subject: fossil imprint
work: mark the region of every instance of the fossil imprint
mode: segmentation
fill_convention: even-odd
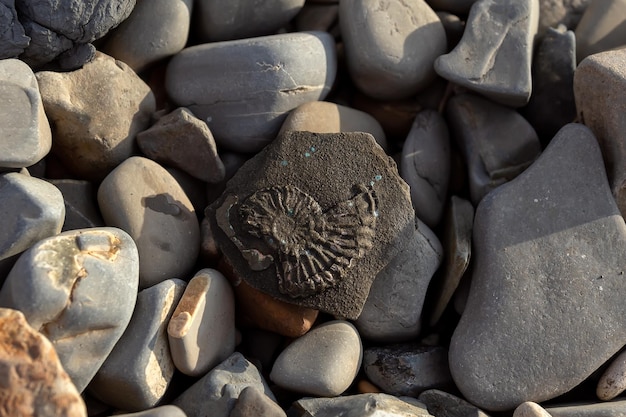
[[[337,284],[345,275],[347,270],[353,266],[353,261],[362,257],[372,248],[378,211],[376,195],[372,188],[359,185],[357,192],[351,199],[341,202],[325,211],[312,196],[293,186],[288,185],[267,188],[257,191],[244,200],[236,214],[241,217],[244,231],[253,236],[263,240],[271,250],[272,254],[265,254],[255,248],[246,248],[236,234],[230,223],[230,216],[235,215],[231,210],[237,203],[236,196],[229,196],[218,211],[220,227],[236,245],[253,270],[263,270],[274,264],[277,272],[279,292],[294,298],[306,297],[323,291]]]

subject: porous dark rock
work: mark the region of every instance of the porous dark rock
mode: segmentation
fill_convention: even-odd
[[[18,16],[15,6],[15,0],[0,0],[0,29],[0,55],[0,59],[12,58],[21,54],[28,45],[30,40],[25,34],[24,28],[20,22]]]

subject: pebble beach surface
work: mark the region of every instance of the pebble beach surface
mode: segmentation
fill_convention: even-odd
[[[0,417],[324,417],[347,416],[432,417],[626,417],[626,175],[626,0],[274,0],[261,2],[202,0],[0,0]]]

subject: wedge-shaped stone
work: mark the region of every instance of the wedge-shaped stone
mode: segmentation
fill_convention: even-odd
[[[296,401],[292,408],[295,416],[304,417],[327,417],[344,416],[375,417],[379,416],[392,417],[432,417],[427,410],[409,402],[404,401],[391,395],[380,393],[378,394],[365,394],[345,396],[333,398],[306,398]]]

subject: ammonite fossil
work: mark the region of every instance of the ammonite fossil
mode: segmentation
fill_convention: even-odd
[[[230,236],[254,270],[267,267],[272,259],[275,264],[280,292],[294,298],[305,297],[315,294],[335,285],[353,264],[354,260],[361,258],[371,249],[373,243],[377,216],[377,201],[373,189],[363,186],[358,186],[358,191],[351,199],[344,201],[325,211],[314,198],[296,187],[287,185],[267,188],[258,191],[249,196],[240,206],[238,213],[243,220],[243,226],[246,232],[265,241],[274,254],[263,254],[256,250],[243,248],[240,241],[234,236]],[[252,266],[263,265],[258,269]]]

